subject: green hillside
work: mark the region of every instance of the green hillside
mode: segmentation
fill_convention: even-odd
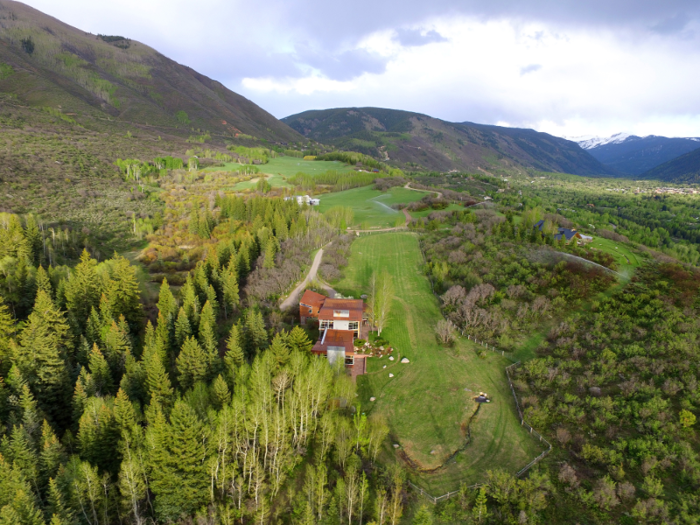
[[[97,36],[72,27],[23,4],[6,0],[0,0],[0,92],[12,95],[20,104],[43,107],[59,108],[64,112],[98,119],[131,122],[183,134],[199,129],[231,137],[245,135],[278,142],[301,141],[302,137],[250,101],[226,88],[222,84],[173,61],[142,43],[119,36]]]
[[[700,183],[700,148],[692,151],[647,171],[640,175],[640,178],[645,179],[659,180],[661,181],[679,183]]]
[[[304,136],[322,143],[367,154],[405,169],[488,172],[529,169],[570,173],[582,175],[615,175],[613,171],[603,165],[573,142],[533,130],[481,125],[469,123],[451,123],[417,113],[379,108],[342,108],[336,109],[308,111],[281,119]]]

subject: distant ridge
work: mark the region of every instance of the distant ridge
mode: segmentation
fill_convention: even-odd
[[[700,138],[671,138],[653,135],[642,137],[625,133],[619,133],[606,138],[595,137],[577,140],[578,144],[603,164],[628,176],[638,176],[654,168],[700,147]]]
[[[639,178],[658,180],[666,182],[700,184],[700,148],[699,148],[649,170],[641,174]]]
[[[368,154],[404,168],[443,171],[460,171],[489,172],[493,170],[520,168],[595,176],[615,176],[616,172],[602,164],[572,141],[532,130],[475,124],[470,122],[456,123],[448,122],[425,115],[406,111],[378,108],[338,108],[325,110],[312,110],[283,118],[282,121],[306,137],[327,144]]]

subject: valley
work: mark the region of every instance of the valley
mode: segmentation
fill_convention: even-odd
[[[700,515],[700,152],[698,139],[619,134],[607,139],[574,141],[530,129],[445,120],[414,112],[366,106],[310,110],[279,119],[250,100],[134,38],[85,32],[19,2],[0,0],[0,524],[39,525],[196,524],[229,525],[487,525],[540,523],[694,525]],[[395,47],[411,36],[416,53],[452,42],[433,29],[387,36]],[[523,85],[551,68],[534,64],[513,69]],[[332,312],[324,319],[300,298],[305,292]],[[298,70],[306,52],[299,47],[289,62]],[[327,85],[345,89],[355,80],[342,76]],[[283,84],[260,97],[287,96]],[[259,66],[264,73],[277,55],[271,54]],[[357,63],[378,57],[350,54]]]

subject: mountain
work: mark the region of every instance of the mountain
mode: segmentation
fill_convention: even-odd
[[[527,129],[508,128],[470,123],[452,123],[418,113],[380,108],[340,108],[324,110],[313,110],[286,117],[281,120],[304,136],[322,143],[371,155],[401,167],[442,171],[465,170],[488,172],[494,170],[513,168],[531,168],[542,171],[564,172],[581,175],[616,175],[615,171],[603,165],[572,141]]]
[[[692,151],[653,168],[641,174],[639,178],[658,180],[666,182],[681,183],[692,183],[696,184],[700,183],[700,149],[696,149]]]
[[[57,109],[83,117],[129,122],[151,126],[181,134],[199,130],[231,137],[246,135],[261,139],[286,142],[303,140],[301,136],[249,100],[231,91],[220,83],[175,62],[142,43],[120,36],[95,35],[81,31],[19,2],[0,0],[0,93],[13,95],[20,104]]]
[[[652,135],[642,137],[620,133],[607,138],[595,138],[578,141],[579,145],[599,161],[610,168],[629,175],[637,176],[649,170],[696,149],[700,147],[700,138],[670,138]]]

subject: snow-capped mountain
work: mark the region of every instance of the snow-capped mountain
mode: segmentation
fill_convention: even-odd
[[[635,176],[696,149],[700,148],[700,138],[695,137],[685,138],[671,138],[653,135],[642,137],[626,133],[618,133],[606,138],[596,137],[568,137],[602,163],[622,173]]]
[[[630,138],[640,138],[628,133],[618,133],[606,138],[594,136],[595,137],[582,137],[577,140],[573,138],[571,139],[578,143],[582,148],[588,150],[608,144],[618,144],[624,142]]]

